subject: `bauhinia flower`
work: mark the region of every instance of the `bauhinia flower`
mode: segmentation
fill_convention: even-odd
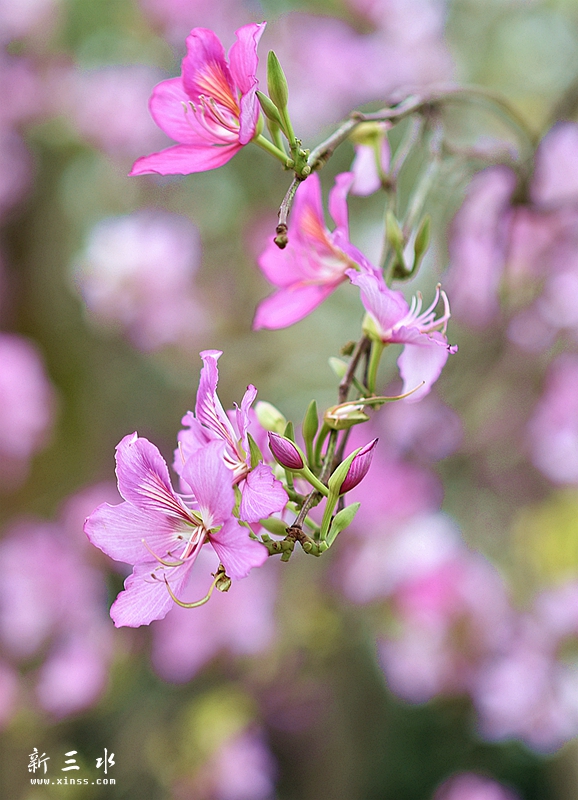
[[[249,532],[233,515],[235,500],[230,474],[223,458],[224,442],[211,441],[188,457],[181,470],[181,479],[188,494],[178,494],[172,488],[166,463],[157,448],[150,442],[134,433],[125,437],[118,445],[116,452],[118,488],[125,501],[118,505],[101,504],[86,520],[85,531],[90,541],[113,559],[134,565],[134,572],[125,580],[125,588],[114,601],[110,614],[116,626],[136,627],[164,617],[178,599],[200,550],[206,544],[210,544],[216,552],[227,576],[234,580],[245,577],[253,567],[261,566],[269,555],[265,547],[250,537]]]
[[[224,442],[223,459],[230,472],[230,482],[241,490],[240,519],[253,523],[283,509],[287,503],[288,497],[280,481],[274,478],[271,468],[260,460],[256,465],[252,464],[249,440],[249,426],[259,424],[250,408],[257,394],[257,389],[249,384],[240,406],[227,415],[217,395],[218,373],[217,362],[222,353],[216,350],[207,350],[200,353],[203,362],[194,415],[190,410],[183,418],[182,423],[187,428],[178,434],[179,447],[175,454],[174,468],[180,475],[190,454],[203,447],[210,441]],[[260,431],[264,439],[266,432]]]
[[[291,233],[288,246],[281,251],[272,241],[260,257],[259,265],[266,277],[278,290],[259,304],[253,324],[254,328],[278,329],[294,324],[309,314],[343,282],[347,280],[347,270],[362,265],[369,270],[374,270],[362,253],[349,242],[348,217],[346,198],[354,178],[353,173],[342,173],[336,177],[335,185],[329,196],[329,210],[337,226],[332,232],[325,226],[319,177],[314,173],[301,183],[296,193],[291,218]]]
[[[415,402],[427,394],[439,376],[449,354],[457,352],[457,346],[448,345],[445,332],[450,315],[449,303],[446,295],[438,285],[434,300],[426,310],[422,311],[422,296],[418,292],[409,306],[401,292],[392,290],[387,287],[382,277],[366,270],[358,271],[351,269],[347,273],[352,283],[360,287],[361,299],[367,313],[364,329],[369,337],[385,344],[403,344],[404,348],[398,360],[398,364],[403,382],[403,393],[411,392],[405,402]],[[443,315],[436,319],[435,310],[441,297],[443,304]]]
[[[390,151],[387,133],[391,125],[385,122],[366,122],[359,125],[350,137],[354,143],[355,157],[350,169],[355,176],[351,189],[352,194],[363,196],[367,196],[377,191],[384,186],[388,179],[387,175],[390,163]]]
[[[260,110],[256,96],[257,80],[255,75],[258,63],[257,46],[265,25],[251,23],[236,30],[237,40],[230,49],[228,64],[221,42],[213,31],[203,28],[194,28],[186,39],[187,54],[183,60],[181,76],[161,82],[154,89],[149,105],[152,116],[158,126],[179,144],[138,159],[133,166],[130,176],[149,173],[168,174],[186,174],[209,170],[224,165],[255,136]]]

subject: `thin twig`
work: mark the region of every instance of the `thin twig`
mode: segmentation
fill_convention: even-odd
[[[281,204],[278,215],[279,221],[276,230],[276,236],[274,239],[275,244],[282,250],[288,245],[288,220],[297,188],[304,179],[295,174],[289,187]]]

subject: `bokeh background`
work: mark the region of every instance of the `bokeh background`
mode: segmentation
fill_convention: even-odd
[[[575,800],[578,794],[578,247],[578,2],[571,0],[327,0],[320,2],[203,0],[0,0],[0,796],[13,800],[120,798],[219,800]],[[261,61],[274,48],[288,76],[293,125],[308,146],[316,145],[353,107],[378,108],[399,91],[426,92],[433,83],[473,83],[504,94],[540,145],[525,185],[516,185],[509,165],[520,143],[490,109],[463,102],[447,109],[443,164],[426,204],[435,225],[431,250],[416,283],[428,295],[441,279],[455,311],[447,335],[458,345],[433,393],[419,404],[389,404],[370,424],[381,440],[370,474],[357,491],[362,504],[355,526],[319,561],[297,552],[287,565],[274,560],[200,610],[176,610],[146,629],[115,629],[107,612],[127,572],[87,543],[82,521],[100,502],[119,502],[114,479],[114,446],[133,430],[155,442],[170,462],[182,415],[193,406],[203,348],[222,349],[220,392],[225,408],[240,400],[249,382],[297,425],[313,397],[322,409],[336,402],[336,380],[327,360],[358,335],[362,312],[354,287],[343,286],[307,319],[286,331],[250,331],[255,306],[270,290],[255,263],[273,229],[289,177],[263,152],[248,146],[221,170],[185,177],[126,177],[134,160],[170,143],[148,117],[147,100],[156,82],[179,73],[186,35],[193,26],[212,27],[229,47],[240,24],[268,20],[260,47]],[[350,199],[353,242],[374,259],[383,240],[383,197]],[[407,204],[428,156],[418,145],[400,175],[400,201]],[[31,785],[34,752],[47,757],[47,778],[88,778],[87,785]],[[353,146],[346,142],[321,172],[324,190],[352,163]],[[382,370],[383,389],[398,389],[394,358]],[[394,151],[409,129],[405,122],[389,133]],[[72,750],[80,770],[61,771]]]

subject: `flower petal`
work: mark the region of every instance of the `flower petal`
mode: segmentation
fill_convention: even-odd
[[[128,502],[117,505],[102,504],[95,509],[85,522],[84,530],[91,543],[115,560],[134,565],[145,562],[152,562],[154,558],[143,542],[144,540],[152,552],[164,557],[174,544],[178,533],[187,531],[186,522],[156,513],[148,513],[137,508]]]
[[[237,436],[226,413],[217,395],[218,375],[218,361],[223,351],[213,350],[207,350],[200,353],[203,363],[197,395],[195,414],[198,421],[228,444],[235,451]]]
[[[167,516],[178,517],[188,520],[190,515],[172,488],[166,463],[155,445],[134,433],[123,438],[116,449],[116,469],[119,491],[123,498],[142,511]]]
[[[204,526],[210,528],[223,524],[231,517],[235,502],[234,491],[232,487],[232,473],[225,463],[223,457],[225,445],[224,441],[215,441],[209,443],[203,448],[193,453],[183,466],[182,477],[190,486],[198,502]]]
[[[407,315],[409,307],[401,292],[389,290],[381,276],[366,270],[359,272],[348,269],[347,274],[353,284],[359,287],[362,302],[365,308],[374,318],[385,337],[392,327]]]
[[[447,360],[450,351],[444,336],[438,332],[428,334],[419,334],[412,344],[406,344],[397,362],[403,382],[403,393],[416,389],[409,397],[405,398],[405,402],[416,402],[430,392],[433,384],[439,376]]]
[[[346,234],[348,231],[348,219],[347,196],[354,180],[354,176],[353,172],[348,172],[337,175],[335,179],[335,184],[329,194],[328,203],[329,211],[338,228],[341,228]]]
[[[260,462],[247,476],[246,480],[241,484],[242,497],[240,507],[240,518],[247,522],[256,522],[282,510],[288,501],[287,495],[280,481],[274,478],[271,468]]]
[[[247,529],[239,525],[236,520],[231,519],[217,532],[210,535],[210,541],[225,569],[227,575],[233,579],[240,579],[247,576],[251,569],[262,565],[268,558],[267,549],[260,543],[250,538]]]
[[[117,597],[110,610],[110,614],[116,627],[126,626],[131,627],[137,627],[148,624],[154,620],[163,619],[174,605],[173,601],[163,580],[164,570],[159,570],[156,574],[160,576],[153,579],[151,565],[136,565],[133,572],[125,581],[125,588]],[[171,570],[171,589],[177,597],[180,593],[187,578],[192,562]]]
[[[251,23],[239,28],[236,32],[237,41],[232,46],[229,53],[230,70],[234,82],[243,95],[249,92],[255,85],[258,64],[257,47],[266,24],[264,22],[259,24]]]
[[[286,327],[300,321],[324,301],[326,297],[334,291],[339,282],[326,285],[307,285],[281,289],[260,302],[257,308],[253,324],[255,330],[262,328],[275,329]]]
[[[242,145],[236,142],[228,145],[204,145],[180,144],[138,159],[134,164],[129,174],[131,176],[154,173],[162,175],[180,174],[185,175],[215,169],[227,163],[238,152]]]
[[[212,98],[234,112],[236,104],[236,94],[233,79],[226,61],[224,49],[219,39],[213,31],[205,28],[194,28],[186,39],[187,53],[182,62],[182,78],[185,91],[194,102],[198,102],[201,95]]]
[[[155,122],[166,134],[179,143],[207,146],[206,136],[200,135],[193,110],[189,105],[190,99],[185,90],[181,77],[163,81],[155,86],[149,104],[151,114]]]

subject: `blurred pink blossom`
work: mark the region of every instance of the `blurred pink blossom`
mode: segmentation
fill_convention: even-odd
[[[213,757],[211,766],[214,778],[214,800],[273,800],[276,774],[276,764],[261,732],[254,730],[246,730],[228,740]]]
[[[99,572],[85,563],[61,525],[30,519],[13,523],[0,544],[0,565],[5,578],[0,587],[0,641],[8,658],[26,667],[30,660],[42,656],[43,662],[34,673],[38,701],[41,707],[57,718],[83,710],[96,701],[106,686],[111,655],[111,633],[106,616],[106,588]]]
[[[517,632],[511,639],[507,648],[483,666],[473,690],[473,699],[478,715],[480,731],[485,738],[500,740],[512,738],[521,739],[533,748],[547,752],[554,752],[564,743],[578,734],[578,679],[575,666],[565,665],[557,660],[548,632],[531,617],[522,617]]]
[[[189,345],[208,328],[208,319],[194,282],[200,259],[200,244],[197,230],[187,218],[164,212],[146,210],[127,215],[104,219],[91,230],[84,249],[73,264],[73,280],[85,301],[90,317],[103,326],[121,328],[136,346],[144,350],[154,350],[169,344]]]
[[[430,566],[419,565],[397,584],[392,595],[391,612],[395,621],[394,632],[381,642],[379,649],[381,662],[390,688],[398,695],[413,702],[423,702],[441,693],[460,693],[470,691],[476,684],[479,672],[488,655],[492,655],[507,643],[512,624],[512,614],[503,582],[498,574],[482,556],[458,545],[453,552],[438,552],[438,561]],[[409,557],[417,563],[417,554]]]
[[[350,190],[353,195],[367,196],[379,190],[384,184],[389,168],[391,154],[387,133],[392,125],[383,123],[375,123],[370,135],[356,137],[354,145],[355,156],[350,169],[354,176],[354,180]]]
[[[528,427],[530,452],[533,463],[547,478],[558,484],[578,484],[578,355],[566,353],[559,356],[550,366],[543,395],[537,404]]]
[[[516,179],[513,170],[502,166],[488,168],[474,177],[467,196],[453,223],[450,242],[450,267],[447,284],[456,318],[470,327],[484,328],[498,316],[500,294],[503,289],[508,297],[532,296],[544,288],[544,297],[540,297],[529,312],[523,311],[514,318],[510,330],[511,338],[522,346],[534,350],[548,347],[556,330],[577,324],[571,298],[575,292],[578,242],[575,233],[578,216],[578,124],[569,122],[557,124],[546,134],[536,151],[533,177],[524,199],[515,197]]]
[[[60,0],[19,0],[15,2],[11,0],[0,0],[0,40],[4,43],[27,36],[47,36],[51,28],[55,27],[59,17],[58,12]]]
[[[498,782],[486,777],[472,773],[462,773],[452,777],[443,783],[434,794],[433,800],[520,800],[518,795]]]
[[[53,423],[55,406],[55,393],[46,375],[42,361],[34,345],[16,334],[0,333],[0,484],[12,489],[25,479],[31,457],[46,444]]]

